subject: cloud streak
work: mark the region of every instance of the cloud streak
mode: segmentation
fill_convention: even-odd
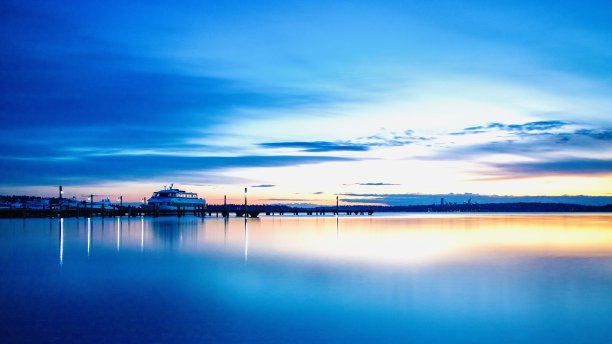
[[[61,183],[66,184],[116,182],[131,180],[146,181],[180,175],[194,175],[189,178],[197,178],[198,174],[226,169],[257,167],[271,167],[292,166],[306,164],[314,164],[332,161],[351,161],[347,158],[323,156],[247,156],[225,157],[194,157],[163,155],[110,155],[108,156],[97,156],[69,159],[6,159],[0,160],[0,177],[6,185],[51,185]]]
[[[574,158],[572,159],[556,160],[552,161],[530,162],[506,163],[495,163],[489,165],[499,170],[502,175],[508,178],[512,178],[542,176],[567,175],[612,175],[612,160],[594,159],[586,159]]]
[[[325,152],[348,151],[366,151],[370,149],[367,145],[357,144],[344,141],[337,141],[333,142],[325,141],[318,141],[302,142],[295,141],[291,142],[268,142],[259,144],[260,147],[272,149],[287,148],[297,149],[306,152]]]
[[[572,122],[557,120],[549,120],[545,121],[537,121],[520,124],[505,124],[497,122],[489,123],[487,125],[464,128],[462,131],[450,133],[450,135],[459,135],[480,134],[496,130],[499,131],[507,131],[521,133],[529,133],[539,131],[546,131],[563,128],[572,124]]]

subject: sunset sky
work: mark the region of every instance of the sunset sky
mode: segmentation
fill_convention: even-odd
[[[7,0],[0,2],[0,194],[56,195],[57,185],[64,185],[68,197],[94,193],[136,201],[171,183],[205,197],[209,203],[220,203],[224,194],[238,202],[247,186],[253,202],[331,204],[338,194],[344,202],[388,204],[417,203],[451,193],[462,194],[525,196],[589,195],[612,204],[612,4],[608,1],[516,1],[492,5],[491,1],[111,1],[74,2]]]

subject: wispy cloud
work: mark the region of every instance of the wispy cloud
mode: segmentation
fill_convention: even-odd
[[[427,160],[466,158],[481,158],[487,155],[502,154],[507,154],[525,157],[539,161],[549,161],[553,159],[558,159],[557,155],[562,152],[569,152],[565,155],[576,155],[579,151],[585,161],[612,148],[612,130],[606,127],[602,128],[558,120],[551,120],[516,124],[490,123],[483,126],[469,127],[460,132],[454,132],[449,135],[471,135],[470,137],[459,141],[423,158]],[[484,136],[475,142],[469,138],[486,133],[494,133],[494,136]]]
[[[327,156],[251,156],[209,157],[159,155],[110,155],[106,156],[90,156],[81,158],[65,159],[0,159],[0,179],[4,181],[4,185],[25,185],[29,184],[44,185],[61,183],[84,183],[117,182],[129,180],[136,181],[142,181],[173,176],[190,174],[196,176],[203,173],[225,169],[255,167],[270,167],[291,166],[305,164],[313,164],[332,161],[348,161],[352,159]]]
[[[485,133],[494,130],[518,132],[523,132],[546,131],[554,129],[559,129],[567,126],[573,124],[572,122],[557,120],[549,120],[545,121],[537,121],[520,124],[505,124],[497,122],[489,123],[487,125],[468,127],[463,129],[462,131],[450,133],[452,135],[464,135]]]
[[[343,141],[327,142],[329,141],[312,141],[308,142],[274,142],[260,143],[259,146],[266,148],[292,148],[307,152],[323,152],[346,151],[366,151],[370,149],[367,145],[359,144]]]
[[[581,129],[574,132],[575,135],[581,135],[589,137],[597,140],[606,141],[612,141],[612,129],[608,128],[604,129]]]
[[[253,185],[250,187],[257,188],[271,188],[276,186],[277,185],[269,184],[262,184],[258,185]]]
[[[300,141],[278,142],[268,142],[260,143],[259,146],[265,148],[292,148],[307,152],[323,152],[346,151],[367,151],[373,148],[382,147],[395,147],[408,145],[417,142],[432,140],[432,137],[418,136],[411,130],[406,130],[402,132],[385,132],[363,137],[359,137],[351,140],[337,141]]]
[[[489,165],[497,169],[502,177],[511,178],[531,177],[536,176],[571,175],[612,175],[612,160],[572,158],[568,159],[548,161],[530,162],[502,163],[494,163]]]

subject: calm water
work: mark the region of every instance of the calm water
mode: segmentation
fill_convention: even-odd
[[[525,342],[612,343],[612,215],[421,215],[358,217],[265,217],[260,219],[178,218],[44,219],[0,220],[0,329],[2,342],[281,342],[417,342]]]

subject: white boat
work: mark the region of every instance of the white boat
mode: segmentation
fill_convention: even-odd
[[[170,188],[165,188],[156,192],[154,192],[152,196],[148,201],[149,206],[154,207],[159,210],[176,210],[180,207],[181,210],[199,210],[206,205],[206,201],[202,198],[198,198],[197,193],[189,192],[175,188],[174,189],[172,183]]]

